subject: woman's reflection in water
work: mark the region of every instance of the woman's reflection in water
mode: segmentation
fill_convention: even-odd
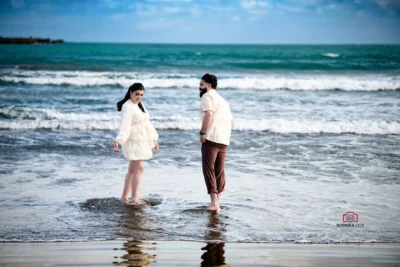
[[[117,235],[123,238],[137,240],[152,240],[147,231],[143,231],[143,229],[149,228],[143,225],[146,220],[146,214],[144,210],[139,206],[131,205],[133,206],[125,206],[120,215],[118,220]]]
[[[149,242],[137,241],[138,240],[149,240],[149,237],[143,229],[146,228],[144,225],[146,213],[140,206],[132,206],[124,206],[121,211],[118,230],[117,234],[121,237],[134,240],[135,241],[127,241],[123,243],[123,247],[117,249],[126,251],[126,253],[121,257],[119,261],[114,261],[113,264],[118,265],[136,267],[148,266],[154,263],[156,255],[145,253],[151,250],[156,250],[156,243]]]
[[[200,250],[205,251],[201,257],[202,260],[201,265],[202,267],[211,266],[230,266],[225,263],[224,249],[225,243],[223,242],[225,239],[223,232],[225,232],[225,225],[224,221],[225,217],[221,214],[217,214],[214,212],[209,213],[209,220],[207,229],[205,235],[205,240],[212,240],[212,242],[208,242],[206,246]]]
[[[147,251],[156,249],[156,243],[137,241],[128,241],[123,243],[123,248],[120,249],[128,252],[122,256],[120,261],[114,261],[113,264],[117,265],[133,267],[139,267],[148,266],[154,263],[156,255],[151,254],[143,252],[143,250]]]

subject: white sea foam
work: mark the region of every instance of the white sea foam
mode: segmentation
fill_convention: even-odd
[[[318,74],[314,73],[302,74],[291,74],[286,74],[245,75],[241,76],[220,74],[219,79],[218,88],[223,89],[247,89],[270,90],[288,89],[293,90],[330,90],[339,89],[349,91],[365,91],[388,90],[395,90],[400,89],[400,76],[396,75],[368,74],[348,75],[350,74]],[[128,87],[134,82],[138,81],[143,82],[146,88],[193,88],[198,87],[199,77],[193,75],[183,74],[176,75],[157,73],[144,74],[140,73],[104,72],[89,72],[81,71],[77,72],[59,71],[55,72],[47,71],[32,71],[14,70],[0,73],[0,81],[11,83],[22,83],[36,85],[75,86],[113,86]]]
[[[120,114],[116,113],[63,113],[53,109],[42,109],[20,108],[7,107],[0,109],[0,115],[10,118],[1,121],[0,129],[53,129],[76,130],[117,130],[119,125],[120,118]],[[365,120],[345,121],[302,120],[292,120],[280,118],[274,119],[262,119],[264,118],[250,120],[242,118],[235,119],[235,129],[242,131],[267,131],[286,134],[291,133],[331,133],[335,134],[348,133],[373,135],[380,134],[400,134],[400,123],[394,121],[390,122],[386,121],[369,121]],[[164,130],[168,129],[187,130],[198,130],[200,126],[199,118],[195,117],[191,117],[177,115],[173,116],[152,116],[152,122],[157,129]]]
[[[329,57],[335,58],[340,56],[340,54],[336,53],[325,53],[322,55]]]

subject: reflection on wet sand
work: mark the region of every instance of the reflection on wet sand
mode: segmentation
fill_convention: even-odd
[[[206,251],[201,256],[202,261],[200,265],[203,267],[210,266],[230,266],[225,263],[225,251],[224,246],[225,248],[225,242],[220,242],[226,239],[222,233],[226,231],[225,229],[224,216],[211,212],[209,215],[209,219],[204,239],[207,240],[213,240],[213,242],[209,242],[205,247],[201,248],[202,251]],[[219,239],[220,241],[215,241]]]
[[[204,237],[204,240],[209,241],[217,241],[215,240],[221,241],[225,241],[225,237],[224,233],[226,232],[225,226],[226,226],[225,220],[226,218],[224,215],[215,213],[216,212],[210,212],[208,215],[208,221],[207,226]]]
[[[141,199],[146,205],[136,205],[132,204],[126,205],[122,205],[123,206],[119,216],[118,222],[118,226],[116,229],[116,234],[124,238],[136,240],[152,240],[152,236],[154,233],[151,228],[149,220],[153,219],[145,212],[146,206],[155,206],[160,204],[162,200],[153,198],[149,198],[145,199]]]
[[[148,235],[147,237],[148,232],[144,229],[145,213],[140,206],[125,206],[125,209],[121,213],[118,222],[118,226],[116,230],[118,235],[124,238],[136,240],[148,240]]]
[[[147,232],[144,226],[146,214],[142,206],[136,205],[124,205],[123,209],[121,210],[118,230],[117,234],[125,238],[131,239],[131,241],[127,241],[123,243],[123,247],[119,249],[127,252],[120,257],[120,261],[114,261],[113,264],[118,265],[136,267],[149,266],[155,262],[156,255],[148,252],[156,250],[157,243],[141,241],[140,240],[148,239]],[[154,203],[150,201],[146,201],[146,205],[154,206]]]
[[[113,264],[121,266],[137,267],[148,266],[154,263],[156,255],[144,252],[144,251],[155,250],[157,243],[137,241],[128,241],[123,243],[123,248],[119,249],[127,251],[123,256],[119,257],[122,259],[119,261],[114,261]]]
[[[200,250],[205,250],[205,251],[201,257],[202,260],[201,265],[202,267],[211,266],[229,266],[229,265],[225,263],[225,255],[224,257],[225,251],[224,249],[225,243],[209,243]]]

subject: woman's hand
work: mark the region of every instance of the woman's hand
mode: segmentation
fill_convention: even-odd
[[[118,142],[114,141],[114,152],[120,152],[119,148],[118,144],[119,146]]]
[[[154,152],[158,152],[159,150],[159,146],[157,142],[158,141],[154,141],[155,147],[153,148]]]

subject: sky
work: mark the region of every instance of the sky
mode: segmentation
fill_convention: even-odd
[[[267,44],[400,44],[400,0],[129,0],[0,0],[0,37],[38,37],[56,39],[63,39],[68,42],[154,43]]]

